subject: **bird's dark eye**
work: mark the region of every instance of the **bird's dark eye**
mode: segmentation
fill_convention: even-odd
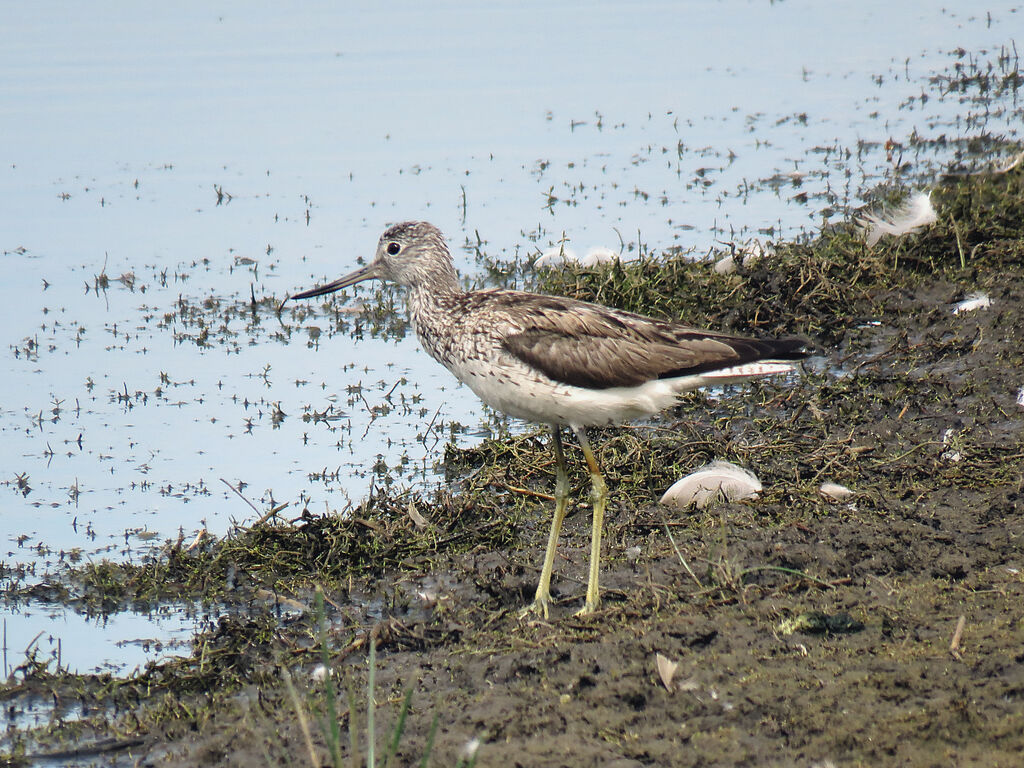
[[[401,249],[400,243],[394,242],[390,242],[388,245],[386,250],[389,255],[397,255]]]

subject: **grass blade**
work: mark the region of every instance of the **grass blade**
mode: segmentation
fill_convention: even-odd
[[[402,704],[397,722],[393,731],[387,754],[385,759],[384,768],[389,768],[396,753],[403,733],[406,720],[411,704],[413,690],[409,689],[406,693]]]
[[[439,724],[439,713],[435,711],[434,715],[420,764],[420,768],[428,768],[429,759],[433,746]]]
[[[370,641],[369,656],[368,685],[367,726],[367,768],[375,768],[375,702],[374,697],[375,681],[376,639],[371,637]]]
[[[307,716],[300,700],[296,689],[292,681],[291,675],[286,667],[282,669],[282,678],[285,684],[286,689],[294,707],[309,755],[310,765],[314,768],[321,768],[312,739]]]
[[[326,673],[324,679],[324,695],[326,714],[324,725],[324,734],[335,768],[343,768],[340,744],[341,740],[341,734],[336,702],[336,691],[334,686],[333,677],[330,673],[331,667],[327,641],[326,622],[326,613],[323,594],[318,586],[315,596],[315,607],[321,651],[321,657]]]

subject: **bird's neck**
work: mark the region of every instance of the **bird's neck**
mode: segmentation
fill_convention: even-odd
[[[435,359],[450,368],[453,359],[450,353],[451,339],[448,332],[453,322],[459,322],[460,309],[465,292],[461,290],[453,269],[451,279],[431,283],[421,282],[408,288],[407,305],[412,326],[423,348]]]
[[[410,311],[413,315],[435,312],[442,307],[451,304],[451,299],[463,295],[457,275],[452,262],[448,259],[434,262],[426,269],[419,273],[407,288],[407,298]]]
[[[410,315],[414,323],[419,326],[436,322],[438,317],[451,311],[452,306],[464,293],[454,278],[449,282],[445,282],[434,285],[417,284],[408,288],[407,295],[407,304]]]

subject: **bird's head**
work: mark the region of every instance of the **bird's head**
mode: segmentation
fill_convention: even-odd
[[[406,222],[390,226],[380,238],[374,258],[370,263],[330,283],[292,295],[290,299],[309,298],[327,294],[369,279],[378,279],[392,282],[407,288],[426,287],[436,291],[457,287],[457,278],[450,253],[440,230],[429,222]]]

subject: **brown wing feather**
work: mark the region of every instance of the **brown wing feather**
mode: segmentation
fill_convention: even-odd
[[[568,299],[532,295],[516,308],[516,320],[522,330],[505,338],[503,345],[506,351],[556,381],[575,386],[599,389],[621,386],[635,386],[651,380],[696,374],[763,359],[798,359],[804,357],[799,339],[757,340],[708,332]]]

